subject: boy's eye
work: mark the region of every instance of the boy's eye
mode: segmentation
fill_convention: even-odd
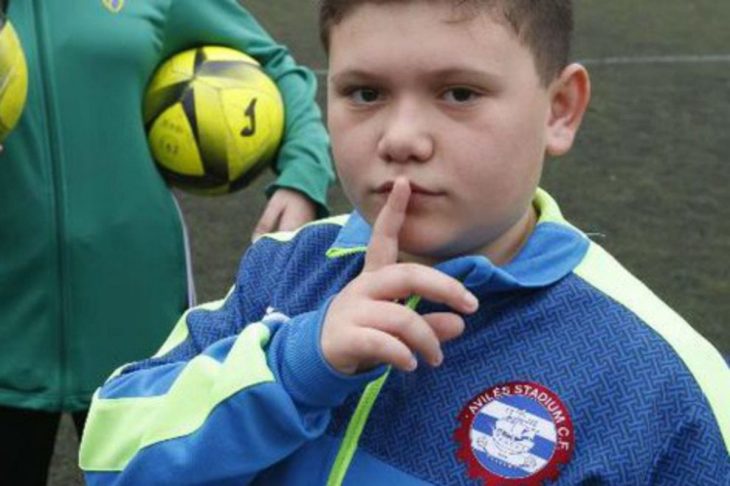
[[[373,103],[379,100],[380,94],[378,90],[373,88],[356,88],[349,91],[348,96],[354,103],[359,104],[366,104]]]
[[[451,103],[455,103],[460,104],[467,103],[473,101],[481,95],[472,89],[464,87],[455,87],[457,88],[452,88],[444,92],[443,96],[444,100]]]

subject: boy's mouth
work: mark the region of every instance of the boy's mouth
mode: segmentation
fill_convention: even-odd
[[[438,191],[429,189],[419,185],[411,181],[409,181],[411,192],[411,194],[415,195],[428,196],[437,196],[444,195],[444,191]],[[375,192],[379,194],[386,194],[391,192],[393,188],[394,183],[393,181],[389,181],[382,184],[375,189]]]

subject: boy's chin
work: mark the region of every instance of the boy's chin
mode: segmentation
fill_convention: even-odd
[[[402,233],[399,243],[399,249],[400,261],[405,262],[412,262],[433,265],[460,256],[453,246],[443,242],[436,241],[421,237],[415,236],[411,237]]]

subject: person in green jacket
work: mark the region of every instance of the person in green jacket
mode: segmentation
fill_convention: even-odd
[[[326,192],[334,177],[329,156],[329,141],[315,100],[316,80],[312,72],[296,64],[285,47],[276,43],[236,0],[69,0],[62,2],[39,0],[12,0],[7,13],[20,38],[29,67],[28,98],[20,123],[5,141],[0,160],[0,445],[0,475],[7,484],[44,484],[60,412],[71,412],[80,430],[93,392],[115,367],[151,354],[192,299],[183,223],[173,197],[151,161],[140,109],[148,80],[162,61],[185,49],[205,45],[222,45],[238,49],[257,59],[282,92],[286,113],[285,137],[274,166],[279,178],[266,190],[270,199],[255,232],[291,229],[326,213]]]

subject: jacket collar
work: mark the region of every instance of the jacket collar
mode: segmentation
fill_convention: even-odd
[[[485,293],[543,287],[553,284],[571,272],[582,260],[590,244],[588,238],[564,219],[557,204],[547,192],[538,188],[533,203],[539,215],[536,226],[524,246],[511,262],[501,267],[495,266],[487,257],[474,255],[463,256],[439,263],[436,268],[462,281],[472,292]],[[356,210],[350,216],[327,253],[329,257],[334,258],[346,255],[365,252],[371,235],[371,227]]]

